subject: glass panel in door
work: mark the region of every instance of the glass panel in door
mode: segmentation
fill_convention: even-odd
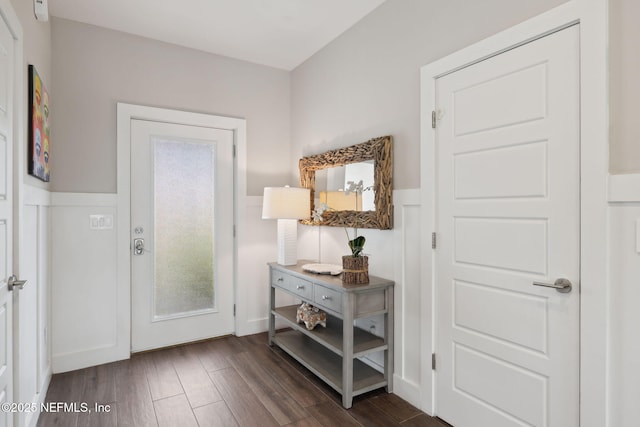
[[[211,144],[157,139],[153,141],[154,169],[155,258],[154,267],[154,320],[201,313],[213,310],[215,305],[214,254],[215,149]]]

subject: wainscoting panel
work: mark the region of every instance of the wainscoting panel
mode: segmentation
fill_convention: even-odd
[[[421,350],[424,333],[424,328],[430,329],[432,325],[421,325],[421,267],[420,263],[421,251],[421,225],[420,190],[403,190],[394,192],[394,242],[393,246],[395,291],[395,348],[394,393],[417,407],[421,407],[421,364],[424,357]]]
[[[262,220],[262,196],[248,196],[244,198],[245,202],[244,207],[238,206],[240,211],[238,221],[242,226],[238,228],[238,258],[236,300],[237,309],[236,328],[236,335],[241,336],[267,331],[268,327],[269,295],[269,277],[267,263],[276,260],[277,256],[276,235],[276,220]],[[285,295],[278,295],[277,303],[284,305],[294,303],[294,299]],[[284,326],[280,324],[276,326]]]
[[[640,338],[638,331],[640,319],[640,248],[640,173],[627,175],[611,175],[609,183],[609,208],[610,302],[610,326],[609,393],[610,414],[609,425],[619,427],[634,427],[637,423],[637,397],[640,393]]]
[[[52,329],[52,364],[54,372],[62,372],[113,361],[124,358],[121,350],[124,346],[128,350],[124,357],[128,357],[130,337],[118,337],[118,324],[129,320],[120,318],[116,280],[117,276],[116,253],[116,199],[114,194],[88,194],[54,193],[52,197],[51,219],[52,225]],[[90,215],[102,215],[114,219],[111,228],[97,229],[90,227]]]

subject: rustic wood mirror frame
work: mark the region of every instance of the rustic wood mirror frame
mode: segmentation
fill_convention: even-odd
[[[315,209],[314,205],[315,193],[315,176],[317,170],[365,161],[374,160],[374,191],[375,211],[358,211],[352,210],[342,211],[328,210],[323,213],[323,222],[302,219],[301,223],[309,225],[318,225],[380,229],[393,229],[393,159],[392,136],[383,136],[355,145],[326,152],[321,154],[303,157],[299,162],[300,178],[301,187],[310,188],[311,212]]]

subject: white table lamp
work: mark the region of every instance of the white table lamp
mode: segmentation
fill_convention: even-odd
[[[294,188],[288,186],[284,187],[264,187],[262,219],[277,219],[277,234],[278,254],[277,263],[281,265],[295,265],[297,262],[297,223],[299,219],[308,219],[310,216],[310,190],[305,188]]]

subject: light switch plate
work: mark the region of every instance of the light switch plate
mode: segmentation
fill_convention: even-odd
[[[113,229],[113,215],[98,215],[94,214],[89,216],[89,221],[90,229],[95,230],[104,230]]]

